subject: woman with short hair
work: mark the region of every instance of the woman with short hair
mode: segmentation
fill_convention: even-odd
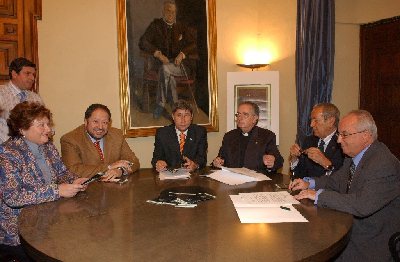
[[[7,254],[18,261],[30,261],[20,244],[18,225],[18,217],[23,207],[56,200],[62,197],[72,197],[87,188],[81,184],[88,179],[79,177],[67,170],[61,159],[57,150],[51,140],[53,134],[52,125],[52,113],[41,104],[29,102],[23,102],[13,108],[7,121],[10,138],[0,146],[0,254]]]

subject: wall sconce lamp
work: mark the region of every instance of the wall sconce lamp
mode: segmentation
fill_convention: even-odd
[[[269,64],[236,64],[239,66],[245,68],[249,68],[253,71],[255,69],[260,69],[258,68],[269,66]]]

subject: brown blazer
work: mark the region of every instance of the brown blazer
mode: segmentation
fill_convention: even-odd
[[[60,140],[62,157],[64,163],[68,169],[82,177],[90,177],[99,172],[102,172],[107,170],[108,165],[120,160],[126,160],[133,163],[132,171],[136,171],[140,166],[138,159],[125,140],[121,130],[116,128],[110,127],[107,134],[104,138],[104,161],[101,161],[98,153],[94,145],[88,136],[85,129],[84,125],[82,125],[77,128],[62,136]]]

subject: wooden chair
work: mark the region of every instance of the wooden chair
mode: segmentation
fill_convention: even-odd
[[[156,97],[156,91],[159,84],[159,77],[158,72],[160,64],[152,55],[142,52],[141,56],[144,58],[143,85],[143,95],[142,108],[143,112],[151,112],[153,107],[152,104],[153,104],[152,99]],[[184,66],[181,67],[183,72],[184,72],[184,76],[174,76],[176,83],[176,88],[178,97],[185,95],[185,91],[188,95],[184,97],[188,97],[192,100],[197,112],[199,112],[196,100],[194,95],[195,91],[196,78],[195,69],[196,60],[193,59],[189,62],[194,65],[191,73],[188,73]],[[191,59],[190,57],[187,59]]]

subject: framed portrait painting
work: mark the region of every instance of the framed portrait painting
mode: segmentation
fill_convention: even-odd
[[[127,137],[153,136],[158,127],[170,124],[172,120],[171,114],[174,103],[180,100],[185,100],[193,108],[193,123],[204,126],[210,131],[218,131],[217,104],[216,53],[216,35],[215,0],[117,0],[118,40],[120,83],[120,94],[122,118],[122,128]]]

